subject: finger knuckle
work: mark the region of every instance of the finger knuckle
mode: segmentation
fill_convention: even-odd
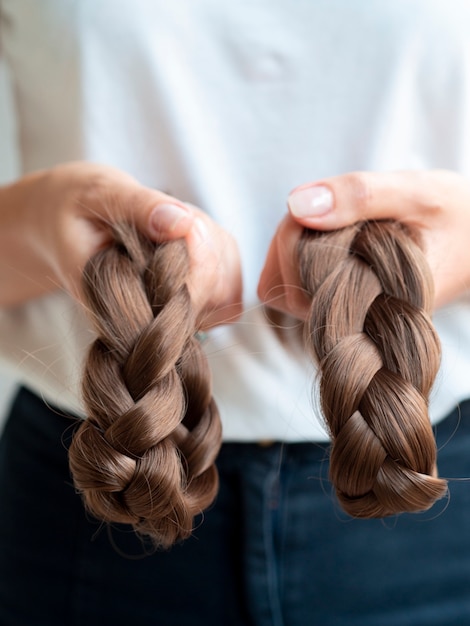
[[[85,208],[96,207],[97,204],[103,203],[109,194],[109,183],[108,176],[102,171],[98,170],[91,173],[84,179],[80,188],[79,196],[77,200],[79,205],[83,206]]]
[[[359,171],[347,175],[347,183],[351,197],[355,205],[356,213],[359,219],[365,218],[368,214],[370,209],[374,203],[374,190],[373,179],[370,173]]]
[[[420,197],[416,199],[415,204],[419,212],[425,214],[427,218],[433,220],[440,217],[445,212],[446,200],[438,190],[434,190],[427,194],[425,198]]]

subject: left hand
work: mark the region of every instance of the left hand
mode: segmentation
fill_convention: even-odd
[[[396,219],[418,230],[435,281],[435,307],[446,304],[470,289],[470,182],[462,176],[446,170],[380,172],[356,172],[330,178],[300,186],[291,193],[288,200],[289,213],[280,224],[271,244],[258,287],[259,296],[267,305],[304,320],[308,313],[310,302],[300,286],[297,259],[297,245],[304,226],[314,230],[335,230],[362,220]]]

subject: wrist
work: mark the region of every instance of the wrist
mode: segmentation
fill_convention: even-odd
[[[45,172],[41,171],[23,177],[11,184],[0,188],[0,306],[9,307],[21,304],[28,300],[39,296],[56,288],[57,284],[50,266],[44,253],[45,246],[40,244],[41,234],[47,224],[47,217],[42,214],[41,207],[44,203],[40,189]]]

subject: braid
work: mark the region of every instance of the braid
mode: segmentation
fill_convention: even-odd
[[[440,343],[429,316],[433,302],[433,285],[430,271],[418,243],[404,226],[396,222],[363,222],[331,233],[305,231],[299,246],[301,282],[312,300],[306,331],[306,340],[319,364],[321,406],[332,437],[330,477],[342,507],[352,516],[369,518],[427,509],[446,492],[446,481],[436,477],[436,446],[428,415],[428,398],[440,363]]]
[[[218,486],[218,477],[214,462],[221,445],[221,426],[218,410],[211,395],[209,367],[201,347],[194,337],[196,322],[186,282],[189,262],[184,240],[155,245],[140,235],[129,224],[115,228],[115,243],[95,255],[85,268],[83,284],[86,302],[92,314],[98,337],[89,351],[83,379],[83,397],[88,416],[75,433],[69,452],[70,465],[76,488],[82,493],[85,504],[93,515],[106,521],[132,524],[138,532],[151,536],[158,546],[167,547],[191,534],[194,517],[214,500]]]

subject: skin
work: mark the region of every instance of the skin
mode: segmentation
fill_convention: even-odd
[[[191,261],[189,288],[204,328],[234,320],[241,312],[241,278],[238,251],[232,238],[200,210],[158,191],[144,187],[129,175],[116,169],[94,164],[76,162],[33,173],[0,190],[0,307],[13,307],[58,288],[66,288],[76,299],[81,300],[81,273],[88,259],[111,240],[110,224],[124,219],[133,221],[143,233],[158,242],[185,237]],[[260,300],[303,320],[307,315],[309,304],[300,287],[295,259],[298,239],[304,226],[320,230],[332,230],[365,219],[398,219],[419,229],[435,281],[435,306],[440,306],[464,294],[470,286],[470,182],[459,175],[446,170],[382,173],[355,172],[305,184],[291,193],[288,204],[292,210],[294,196],[299,191],[320,186],[326,187],[332,194],[332,207],[320,215],[295,216],[291,210],[280,224],[271,244],[259,284]]]
[[[191,268],[188,284],[194,305],[199,314],[202,329],[237,318],[241,311],[241,277],[238,251],[234,240],[203,212],[163,193],[143,186],[131,176],[114,168],[82,162],[76,162],[33,173],[0,190],[0,307],[14,307],[58,288],[64,288],[81,301],[81,275],[87,260],[111,240],[111,224],[124,219],[133,222],[141,232],[157,242],[185,237],[188,248]]]
[[[261,300],[282,311],[304,320],[307,316],[309,304],[300,287],[296,262],[296,246],[303,227],[319,230],[334,230],[364,219],[395,219],[417,228],[421,234],[425,252],[433,274],[435,285],[435,306],[439,307],[461,296],[470,289],[470,182],[458,174],[443,170],[411,171],[381,173],[355,172],[302,185],[291,193],[288,201],[289,213],[281,223],[272,241],[260,280],[258,291]],[[317,186],[326,187],[332,193],[332,207],[318,215],[312,213],[301,218],[294,216],[295,194]]]

